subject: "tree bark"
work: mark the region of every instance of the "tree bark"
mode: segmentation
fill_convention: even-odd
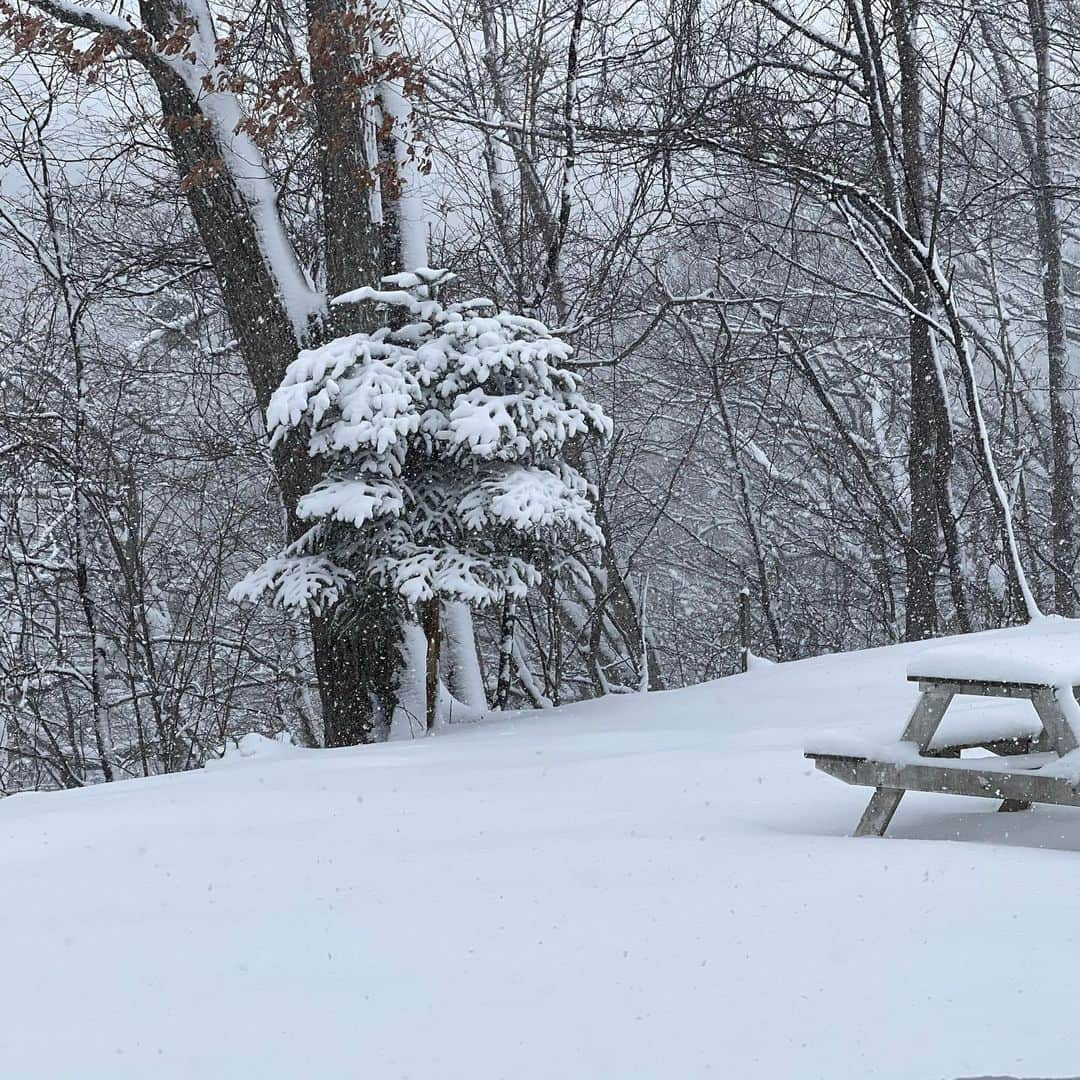
[[[199,182],[184,184],[184,193],[213,268],[260,409],[263,413],[298,348],[296,332],[260,246],[256,223],[228,169],[201,172]],[[369,198],[357,150],[364,113],[351,105],[345,82],[350,54],[335,43],[334,30],[347,6],[345,0],[309,0],[308,9],[314,32],[330,34],[331,44],[312,68],[322,161],[324,257],[330,293],[378,280],[382,273],[381,250],[371,219]],[[399,652],[400,624],[380,625],[380,620],[400,618],[386,598],[376,603],[370,617],[348,631],[333,617],[311,619],[311,630],[327,746],[338,746],[380,739],[388,732]],[[202,164],[221,158],[215,136],[188,87],[166,65],[150,65],[180,178],[191,177]],[[318,478],[301,436],[294,435],[277,446],[272,459],[288,519],[288,540],[293,540],[307,528],[296,516],[297,502]],[[165,38],[176,28],[179,8],[168,0],[140,0],[144,28],[156,38]],[[336,332],[357,331],[366,312],[354,304],[335,308]],[[328,328],[311,326],[306,344],[316,345]]]
[[[923,315],[931,314],[933,302],[929,281],[902,241],[897,244],[906,273],[903,290],[912,310],[909,316],[909,368],[911,388],[908,463],[911,504],[911,532],[907,560],[908,582],[905,639],[916,640],[932,636],[938,629],[939,616],[935,585],[938,556],[938,495],[941,481],[936,468],[938,456],[937,428],[940,388],[931,329]],[[919,0],[898,0],[892,10],[900,73],[899,100],[901,124],[902,190],[899,194],[908,229],[928,242],[930,237],[928,184],[921,79],[921,59],[915,36]]]
[[[1031,167],[1042,268],[1041,282],[1045,312],[1048,360],[1051,436],[1051,520],[1055,603],[1058,614],[1069,617],[1075,614],[1075,594],[1072,577],[1074,554],[1073,509],[1073,460],[1070,431],[1069,371],[1061,229],[1053,178],[1050,128],[1051,106],[1050,34],[1045,0],[1027,0],[1032,43],[1036,62],[1036,86]]]
[[[367,284],[375,284],[387,270],[378,214],[372,212],[378,201],[370,149],[374,134],[366,101],[357,86],[359,74],[354,60],[360,28],[352,16],[357,6],[350,0],[306,0],[317,138],[320,151],[320,179],[322,194],[323,253],[328,294],[332,297]],[[370,315],[363,305],[348,304],[332,309],[338,332],[370,331]]]
[[[516,601],[509,595],[505,595],[500,616],[500,636],[498,672],[494,706],[500,710],[504,710],[508,703],[513,662],[516,615]]]
[[[423,628],[427,643],[425,688],[426,700],[425,726],[428,733],[436,727],[439,680],[439,664],[441,648],[441,601],[436,597],[423,604],[421,614]]]
[[[932,637],[938,629],[938,609],[935,584],[938,557],[937,542],[938,522],[935,466],[936,450],[935,397],[933,390],[936,379],[929,328],[922,318],[914,314],[909,317],[909,368],[911,388],[908,458],[911,516],[909,543],[907,550],[907,587],[905,639],[911,641]],[[911,299],[917,304],[926,301],[927,293],[919,288]]]

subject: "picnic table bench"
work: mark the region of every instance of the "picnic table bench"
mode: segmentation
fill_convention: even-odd
[[[883,836],[906,791],[939,792],[1001,800],[1000,811],[1019,811],[1040,803],[1080,806],[1080,754],[1065,762],[1061,760],[1077,749],[1080,712],[1073,687],[1080,682],[1080,622],[1054,619],[1049,636],[1045,625],[1039,635],[1027,628],[1005,631],[985,642],[945,645],[917,656],[909,665],[908,680],[919,684],[920,695],[898,742],[881,745],[846,739],[821,739],[805,752],[820,771],[850,784],[875,788],[854,836]],[[1027,723],[1017,718],[1005,725],[976,725],[956,738],[939,738],[939,727],[955,697],[965,695],[1029,700],[1035,712]],[[962,758],[962,752],[975,749],[990,751],[990,756]]]

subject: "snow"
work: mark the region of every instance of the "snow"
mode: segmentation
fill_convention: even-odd
[[[449,602],[442,605],[443,652],[448,668],[449,690],[463,707],[481,714],[487,710],[486,693],[477,649],[471,609],[463,602]]]
[[[602,533],[592,520],[590,507],[584,482],[578,477],[567,480],[544,469],[508,467],[492,475],[460,500],[459,511],[468,527],[479,530],[494,522],[525,530],[546,529],[561,526],[569,528],[580,522],[580,532],[598,545],[603,542]]]
[[[396,486],[377,481],[370,482],[363,479],[321,481],[313,490],[299,500],[297,508],[297,517],[301,519],[329,517],[335,520],[346,522],[359,528],[377,516],[401,514],[404,509],[400,489]]]
[[[235,602],[249,601],[255,602],[269,592],[275,603],[288,610],[312,612],[317,615],[333,605],[347,590],[354,576],[320,555],[303,555],[296,553],[294,545],[287,550],[287,556],[267,560],[230,589],[229,598]]]
[[[1023,709],[986,707],[979,709],[962,707],[964,699],[957,699],[949,708],[930,744],[931,750],[947,746],[980,745],[990,742],[1039,735],[1042,727],[1034,708],[1025,702]],[[848,756],[859,756],[884,760],[899,761],[902,754],[906,760],[915,752],[913,743],[902,744],[899,739],[907,716],[897,716],[895,727],[887,741],[856,739],[847,731],[826,730],[812,733],[803,745],[807,752]]]
[[[390,121],[394,148],[395,170],[400,191],[396,204],[399,232],[399,249],[402,264],[406,267],[427,269],[428,249],[428,225],[424,197],[424,179],[418,164],[419,149],[412,105],[405,93],[404,79],[385,79],[380,81],[377,91],[378,107],[381,116]],[[375,33],[371,40],[375,52],[383,56],[392,55],[394,48]]]
[[[991,755],[962,758],[928,758],[920,753],[915,743],[908,741],[881,742],[870,739],[843,739],[827,735],[809,742],[813,753],[869,759],[891,765],[919,764],[951,770],[958,769],[986,773],[1013,773],[1019,770],[1040,770],[1048,775],[1058,775],[1044,766],[1059,765],[1066,759],[1059,758],[1055,752],[1034,752],[1003,757]]]
[[[290,756],[299,751],[287,733],[282,733],[274,739],[267,738],[256,733],[248,733],[237,740],[229,742],[220,758],[207,763],[206,768],[221,768],[254,760],[261,761]]]
[[[1045,615],[1024,626],[955,638],[943,644],[923,648],[914,655],[908,667],[908,675],[915,676],[1032,683],[1057,686],[1072,686],[1080,684],[1080,621]]]
[[[0,989],[5,1074],[22,1080],[160,1078],[428,1077],[515,1080],[734,1077],[740,1080],[901,1080],[999,1075],[1076,1075],[1076,894],[1080,884],[1080,814],[1062,807],[1000,816],[991,801],[909,794],[885,841],[849,838],[868,793],[815,773],[800,751],[810,731],[839,724],[854,737],[894,739],[915,696],[904,669],[920,647],[903,647],[770,667],[685,691],[618,698],[448,729],[437,737],[351,750],[313,751],[241,741],[253,751],[199,773],[0,801],[0,921],[6,928]],[[1027,703],[966,699],[957,711],[1022,713]]]
[[[122,35],[130,33],[134,28],[132,23],[126,19],[102,10],[96,7],[75,3],[70,0],[49,0],[49,6],[78,20],[86,22],[92,22],[105,30],[110,30]]]

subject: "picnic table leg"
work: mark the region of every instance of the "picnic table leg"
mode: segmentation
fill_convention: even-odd
[[[1033,752],[1037,744],[1040,749],[1048,750],[1052,748],[1044,728],[1037,741],[1030,737],[1023,737],[1012,740],[1014,745],[1008,748],[1008,753],[1025,754]],[[1032,803],[1028,801],[1019,799],[1004,799],[997,808],[998,812],[1019,812],[1032,809]],[[1001,756],[1006,756],[1006,752],[999,748],[986,747]]]
[[[901,737],[902,741],[914,742],[921,753],[928,748],[953,697],[952,692],[930,687],[922,691]],[[891,821],[904,795],[904,790],[877,787],[854,832],[853,836],[883,836]]]
[[[1043,724],[1044,733],[1052,748],[1061,757],[1077,748],[1077,738],[1065,713],[1061,706],[1056,688],[1049,687],[1040,689],[1033,694],[1031,700]]]
[[[1056,750],[1060,756],[1077,747],[1076,739],[1068,719],[1058,699],[1056,690],[1048,688],[1034,694],[1031,700],[1043,724],[1043,730],[1034,744],[1027,747],[1020,752]],[[1032,803],[1024,800],[1005,799],[998,808],[998,812],[1017,812],[1032,809]]]
[[[883,837],[904,795],[904,790],[877,787],[874,792],[854,832],[854,837],[872,836]]]
[[[925,751],[936,733],[942,719],[954,696],[952,692],[935,688],[927,688],[921,692],[907,724],[901,736],[901,741],[916,742],[920,752]]]

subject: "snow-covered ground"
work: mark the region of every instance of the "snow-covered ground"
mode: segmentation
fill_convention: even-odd
[[[898,734],[914,693],[904,678],[911,646],[776,666],[685,691],[614,700],[454,729],[436,738],[358,750],[240,754],[202,773],[0,801],[0,1074],[14,1078],[339,1078],[441,1080],[722,1077],[726,1080],[930,1080],[977,1075],[1080,1076],[1080,907],[1080,810],[1057,809],[998,816],[991,802],[909,794],[885,841],[848,838],[868,794],[815,773],[800,751],[808,736],[825,727],[885,738]],[[957,707],[1024,710],[1027,704],[981,701]]]

